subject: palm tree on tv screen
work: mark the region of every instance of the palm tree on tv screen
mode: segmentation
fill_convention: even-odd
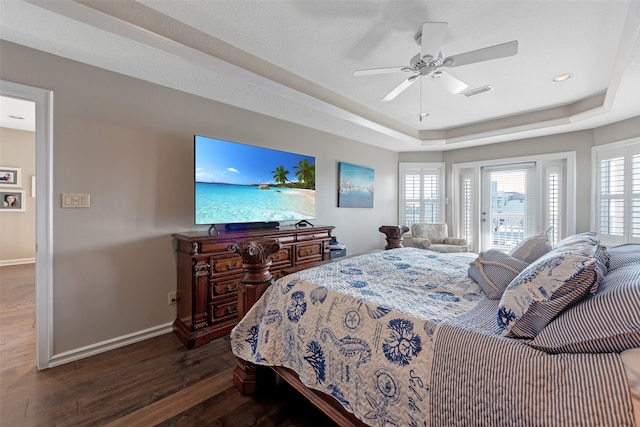
[[[281,185],[285,184],[288,180],[287,176],[290,172],[283,167],[285,166],[279,166],[271,172],[276,183]]]
[[[297,169],[295,175],[298,179],[298,181],[302,183],[305,188],[315,188],[315,164],[309,164],[308,159],[304,159],[299,161],[297,165],[293,166],[294,169]]]

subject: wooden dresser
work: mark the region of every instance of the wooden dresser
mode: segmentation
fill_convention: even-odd
[[[207,343],[212,340],[229,334],[238,321],[238,305],[237,294],[238,284],[243,274],[242,259],[239,255],[228,250],[229,243],[272,238],[283,244],[281,250],[271,256],[272,263],[270,270],[275,279],[283,275],[281,270],[329,259],[329,243],[334,226],[316,226],[314,227],[283,227],[268,229],[237,231],[220,231],[214,235],[203,233],[178,233],[172,234],[177,244],[177,317],[173,325],[174,332],[188,348],[194,348]]]

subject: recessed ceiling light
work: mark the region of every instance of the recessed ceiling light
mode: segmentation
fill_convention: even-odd
[[[9,115],[9,117],[17,120],[24,120],[24,117],[15,115]]]
[[[565,81],[571,78],[574,75],[571,73],[564,73],[566,74],[561,74],[556,76],[552,79],[554,83],[555,82],[560,82]]]

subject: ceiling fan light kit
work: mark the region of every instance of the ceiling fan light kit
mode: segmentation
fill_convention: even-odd
[[[411,72],[415,74],[404,80],[387,94],[381,101],[386,102],[393,100],[404,91],[421,76],[429,76],[451,94],[459,94],[469,86],[464,82],[440,68],[451,68],[516,55],[518,51],[518,41],[516,40],[454,55],[449,57],[444,57],[441,48],[444,40],[446,29],[448,24],[444,22],[423,23],[422,31],[415,36],[415,40],[420,46],[420,53],[412,57],[409,62],[409,66],[403,66],[356,70],[354,76],[372,75],[396,72]],[[464,92],[467,97],[494,89],[488,85],[483,87]]]

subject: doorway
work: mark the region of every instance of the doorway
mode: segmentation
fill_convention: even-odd
[[[49,362],[53,354],[52,291],[52,217],[53,195],[52,191],[53,113],[53,92],[48,90],[11,82],[0,80],[0,96],[33,101],[35,105],[36,173],[35,193],[36,213],[36,252],[35,283],[36,319],[35,323],[36,337],[36,365],[39,370],[49,368]]]

